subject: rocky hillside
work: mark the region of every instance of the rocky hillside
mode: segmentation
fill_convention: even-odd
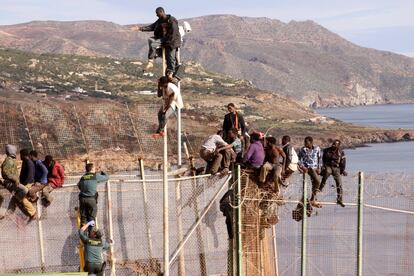
[[[226,15],[218,15],[188,19],[192,26],[193,32],[186,37],[184,56],[188,60],[196,60],[209,70],[227,74],[242,79],[251,80],[256,87],[295,98],[310,106],[324,106],[414,102],[414,59],[392,53],[359,47],[349,42],[312,21],[286,23],[266,18],[249,18]],[[46,21],[0,27],[0,45],[41,53],[61,53],[93,56],[134,57],[145,58],[147,49],[146,40],[149,34],[129,32],[128,26],[100,21],[58,22]]]
[[[103,57],[27,53],[16,50],[0,49],[0,123],[3,127],[0,137],[0,147],[8,143],[16,143],[20,148],[33,146],[43,154],[51,154],[63,161],[68,171],[80,171],[83,167],[82,159],[89,158],[95,161],[107,170],[116,171],[136,168],[137,158],[143,157],[156,167],[161,158],[162,140],[155,140],[150,136],[156,127],[156,115],[159,108],[159,98],[155,96],[156,76],[149,77],[142,74],[142,62],[130,59],[118,59]],[[414,132],[407,130],[384,130],[350,125],[317,115],[310,109],[289,98],[252,87],[249,82],[206,71],[200,64],[188,63],[185,67],[186,76],[181,83],[185,106],[182,114],[184,138],[189,144],[192,153],[196,155],[202,141],[221,127],[223,117],[226,112],[225,103],[234,102],[239,107],[247,122],[249,128],[267,132],[280,140],[282,135],[291,135],[295,144],[299,146],[305,136],[312,135],[320,145],[327,145],[335,138],[341,138],[346,146],[354,146],[369,142],[388,142],[414,139]],[[173,119],[169,126],[169,137],[172,162],[174,162],[176,139]]]

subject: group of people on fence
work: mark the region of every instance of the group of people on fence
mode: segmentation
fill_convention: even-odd
[[[231,164],[240,164],[245,171],[257,176],[259,185],[279,196],[281,187],[287,187],[292,174],[297,171],[310,177],[312,184],[312,192],[309,202],[312,207],[321,208],[322,206],[317,199],[317,194],[322,191],[328,178],[332,175],[336,183],[337,193],[337,203],[344,208],[341,175],[346,176],[346,159],[339,140],[334,140],[331,146],[323,150],[313,143],[313,138],[309,136],[304,139],[304,144],[297,154],[291,142],[291,137],[286,135],[282,137],[281,144],[272,136],[267,137],[261,132],[256,130],[249,133],[242,115],[237,110],[235,104],[229,103],[227,107],[228,112],[224,118],[222,129],[205,139],[199,151],[200,157],[206,162],[205,173],[210,174],[228,175]],[[53,199],[50,194],[55,189],[62,187],[65,177],[64,167],[49,154],[41,161],[36,150],[21,149],[20,154],[22,165],[19,173],[17,163],[17,146],[7,144],[5,150],[7,156],[1,167],[3,181],[1,183],[12,195],[7,211],[0,219],[11,216],[18,206],[28,217],[28,223],[39,216],[35,207],[39,194],[43,206],[48,207]],[[149,39],[148,63],[144,70],[152,70],[155,57],[160,56],[161,47],[165,48],[167,64],[166,75],[158,79],[158,97],[162,97],[162,104],[158,113],[158,127],[153,138],[163,137],[167,120],[183,107],[183,101],[176,81],[180,79],[177,74],[180,65],[179,54],[182,39],[176,18],[166,14],[163,8],[156,8],[158,20],[147,27],[132,27],[136,31],[153,31],[155,36]],[[102,239],[102,233],[96,226],[98,196],[97,183],[109,181],[108,175],[103,172],[97,172],[93,163],[86,163],[85,172],[78,183],[79,191],[79,206],[80,224],[79,235],[85,249],[85,271],[99,275],[106,268],[101,253],[108,248],[108,244]],[[220,202],[220,208],[226,216],[226,221],[228,228],[231,223],[229,207],[231,203],[229,190]],[[4,200],[0,193],[0,206]],[[231,226],[228,234],[232,237]]]
[[[9,191],[12,195],[6,212],[0,216],[0,219],[11,216],[15,211],[17,206],[29,218],[28,222],[36,219],[38,215],[35,205],[38,200],[38,192],[41,192],[41,200],[42,204],[46,209],[51,203],[53,198],[50,194],[53,190],[62,186],[64,181],[65,176],[63,166],[50,155],[47,155],[43,161],[39,160],[38,154],[35,150],[23,149],[20,152],[20,158],[22,162],[20,172],[17,165],[17,147],[9,144],[5,148],[6,157],[1,166],[1,172],[3,180],[0,184]],[[3,196],[0,193],[0,207],[4,200]]]
[[[310,177],[312,184],[312,190],[309,202],[309,207],[321,208],[322,204],[317,199],[317,194],[322,191],[328,179],[332,175],[336,183],[337,197],[337,204],[344,207],[343,199],[342,176],[346,176],[346,161],[345,154],[341,147],[341,141],[336,139],[331,145],[322,151],[319,146],[314,145],[312,136],[307,136],[304,140],[304,144],[297,153],[291,142],[291,137],[286,135],[282,137],[281,143],[279,146],[276,138],[271,136],[266,137],[263,133],[255,130],[248,134],[243,116],[238,113],[235,104],[231,103],[227,105],[229,113],[225,115],[222,129],[205,139],[199,151],[200,157],[206,161],[205,173],[212,174],[227,175],[232,163],[241,165],[244,171],[257,176],[259,187],[279,196],[281,187],[287,187],[289,178],[297,171]],[[299,204],[294,214],[299,214],[303,204]],[[230,212],[226,211],[226,206],[222,207],[223,214],[227,216]],[[231,202],[227,198],[223,202]],[[294,216],[294,220],[300,217]]]
[[[39,199],[39,194],[41,197],[41,203],[45,209],[52,203],[53,198],[50,193],[55,189],[62,187],[65,179],[65,174],[64,167],[50,155],[46,155],[44,160],[40,160],[37,151],[33,150],[25,149],[20,150],[21,167],[19,172],[17,158],[17,147],[13,145],[7,144],[5,148],[6,157],[1,166],[1,174],[4,181],[0,181],[1,185],[11,193],[11,198],[5,214],[0,215],[0,219],[8,218],[12,218],[17,206],[28,218],[27,223],[28,223],[41,217],[37,212],[36,205]],[[83,242],[85,250],[85,265],[84,270],[88,272],[98,274],[103,271],[106,262],[103,262],[102,251],[108,248],[107,244],[102,238],[102,232],[95,225],[97,210],[98,195],[97,188],[98,183],[107,181],[110,178],[103,172],[96,173],[95,166],[91,163],[87,163],[85,167],[86,171],[78,183],[79,191],[79,199],[80,227],[79,232],[80,238]],[[0,193],[0,207],[5,199]]]

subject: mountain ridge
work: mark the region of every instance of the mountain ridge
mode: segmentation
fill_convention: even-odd
[[[398,54],[361,47],[350,42],[313,21],[292,21],[285,23],[279,20],[262,17],[241,17],[234,15],[209,15],[200,17],[183,19],[191,23],[193,32],[185,37],[184,49],[182,53],[185,60],[194,60],[202,64],[206,69],[250,81],[258,88],[291,97],[312,107],[414,102],[414,59]],[[146,58],[148,33],[136,33],[129,31],[128,25],[121,25],[111,22],[96,20],[79,21],[35,21],[13,25],[0,26],[0,46],[40,53],[48,53],[137,58]]]

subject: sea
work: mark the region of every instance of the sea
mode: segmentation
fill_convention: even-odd
[[[369,144],[365,147],[354,149],[345,150],[347,157],[347,162],[348,170],[352,172],[360,171],[373,172],[411,172],[414,168],[413,155],[414,157],[414,142],[408,142],[387,143],[373,144]],[[367,126],[394,129],[414,129],[414,104],[401,104],[397,105],[378,105],[338,108],[316,109],[315,111],[321,115],[341,120],[350,123]]]

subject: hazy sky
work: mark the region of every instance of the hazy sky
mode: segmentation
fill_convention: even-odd
[[[281,20],[285,22],[292,20],[304,20],[311,19],[357,44],[378,49],[388,50],[414,56],[414,0],[274,0],[208,0],[204,1],[194,0],[161,1],[151,0],[30,0],[0,0],[0,25],[13,24],[36,20],[79,20],[94,19],[111,21],[122,24],[152,22],[155,18],[154,10],[158,6],[163,6],[168,12],[179,18],[184,18],[212,14],[231,14],[256,17],[262,16]]]

